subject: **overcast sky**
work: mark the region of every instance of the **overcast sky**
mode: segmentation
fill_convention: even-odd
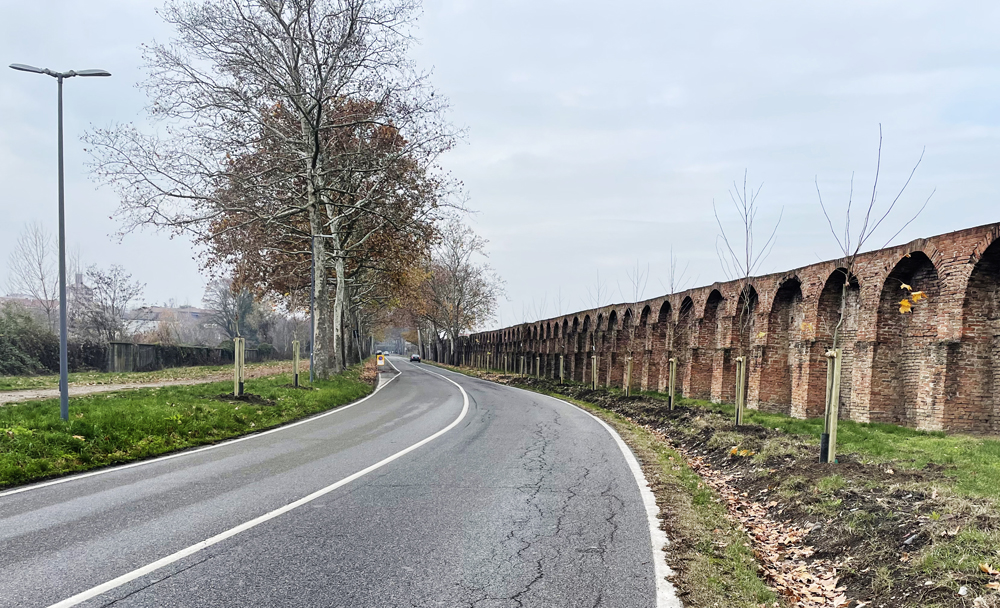
[[[775,247],[761,271],[785,270],[838,256],[816,200],[815,177],[827,202],[842,210],[854,172],[856,198],[870,195],[881,122],[884,135],[880,198],[894,196],[926,146],[926,153],[893,224],[898,227],[936,189],[927,210],[894,242],[1000,221],[1000,36],[1000,5],[994,2],[855,1],[821,2],[738,2],[427,0],[421,21],[416,61],[433,72],[435,87],[452,101],[452,122],[467,128],[468,138],[442,161],[465,185],[476,213],[470,221],[489,241],[490,262],[507,282],[501,313],[503,325],[590,307],[598,271],[614,302],[630,298],[626,271],[637,264],[651,272],[644,297],[666,293],[669,248],[688,270],[687,288],[725,279],[716,254],[712,200],[720,204],[724,222],[733,222],[729,191],[747,170],[752,186],[760,186],[761,225],[784,213]],[[187,241],[149,232],[116,239],[114,192],[90,182],[79,137],[88,126],[143,120],[139,45],[171,37],[153,10],[159,3],[123,0],[0,2],[0,63],[26,63],[62,70],[104,67],[115,75],[108,79],[71,79],[65,84],[68,240],[89,264],[119,263],[146,284],[146,301],[200,304],[204,282]],[[0,74],[0,277],[6,286],[5,261],[25,222],[39,221],[56,231],[55,82],[50,78],[4,69]],[[874,237],[873,246],[882,246],[895,229]]]

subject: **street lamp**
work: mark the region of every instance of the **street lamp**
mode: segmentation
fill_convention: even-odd
[[[66,278],[64,186],[63,137],[63,80],[70,77],[111,76],[109,72],[97,69],[77,71],[59,72],[22,64],[12,64],[8,67],[16,70],[53,76],[58,82],[58,212],[59,234],[59,280],[60,302],[60,388],[61,416],[63,420],[68,420],[68,371]]]

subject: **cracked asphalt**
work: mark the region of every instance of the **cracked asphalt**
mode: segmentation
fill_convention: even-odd
[[[550,398],[432,368],[462,385],[470,396],[470,411],[458,426],[424,446],[309,503],[80,604],[84,606],[147,607],[285,606],[308,607],[654,607],[656,602],[650,534],[639,490],[617,445],[607,431],[584,412]],[[298,426],[219,448],[0,498],[0,607],[47,606],[143,566],[328,486],[443,429],[460,415],[463,402],[457,387],[415,365],[396,359],[401,376],[364,403]]]

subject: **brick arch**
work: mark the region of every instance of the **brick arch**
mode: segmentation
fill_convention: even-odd
[[[662,326],[669,323],[672,308],[669,300],[665,299],[662,303],[659,309],[656,323]]]
[[[612,309],[608,316],[607,323],[607,329],[610,331],[614,331],[618,329],[618,313],[616,309]]]
[[[655,324],[655,336],[661,346],[667,349],[668,343],[667,337],[670,326],[670,320],[672,309],[669,300],[664,299],[659,308]]]
[[[916,254],[922,255],[929,260],[936,273],[942,274],[944,256],[933,244],[924,239],[919,239],[903,246],[899,251],[899,255],[886,259],[879,269],[874,282],[869,286],[873,289],[884,284],[891,274],[904,260],[911,259]]]
[[[762,358],[759,391],[760,409],[787,414],[791,414],[792,393],[796,372],[793,345],[801,340],[801,326],[804,321],[805,312],[801,282],[797,276],[793,276],[780,284],[775,292],[768,315],[767,339]]]
[[[978,241],[972,249],[969,258],[969,263],[974,265],[978,263],[984,254],[1000,237],[1000,223],[990,229],[985,236]]]
[[[968,280],[962,303],[962,322],[961,341],[949,355],[946,392],[949,396],[945,416],[945,427],[955,430],[980,430],[1000,428],[1000,240],[991,234],[991,243],[980,251],[974,250],[975,264]]]
[[[887,422],[925,428],[938,428],[941,422],[933,407],[933,364],[936,359],[934,345],[937,341],[938,328],[937,309],[940,292],[940,282],[938,271],[931,258],[922,251],[909,251],[907,256],[902,257],[885,277],[879,298],[876,320],[876,342],[874,346],[869,415],[872,422]],[[925,291],[929,297],[913,306],[913,312],[904,314],[899,311],[900,301],[908,292],[900,287],[906,283],[916,291]]]
[[[704,305],[699,327],[697,344],[693,345],[690,366],[689,392],[691,397],[699,399],[711,399],[711,393],[715,351],[718,345],[718,325],[720,308],[724,307],[725,302],[721,293],[718,289],[714,289],[709,292]]]
[[[736,307],[733,311],[733,332],[734,344],[741,353],[748,354],[751,344],[756,332],[756,315],[759,302],[759,296],[754,284],[748,284],[740,292],[736,303]]]

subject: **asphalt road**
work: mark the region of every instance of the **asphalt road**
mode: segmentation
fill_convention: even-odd
[[[0,606],[205,607],[209,606],[424,607],[604,606],[621,608],[677,605],[668,585],[661,583],[659,605],[647,504],[617,439],[589,414],[558,400],[395,359],[401,373],[366,400],[303,423],[214,448],[0,496]]]

